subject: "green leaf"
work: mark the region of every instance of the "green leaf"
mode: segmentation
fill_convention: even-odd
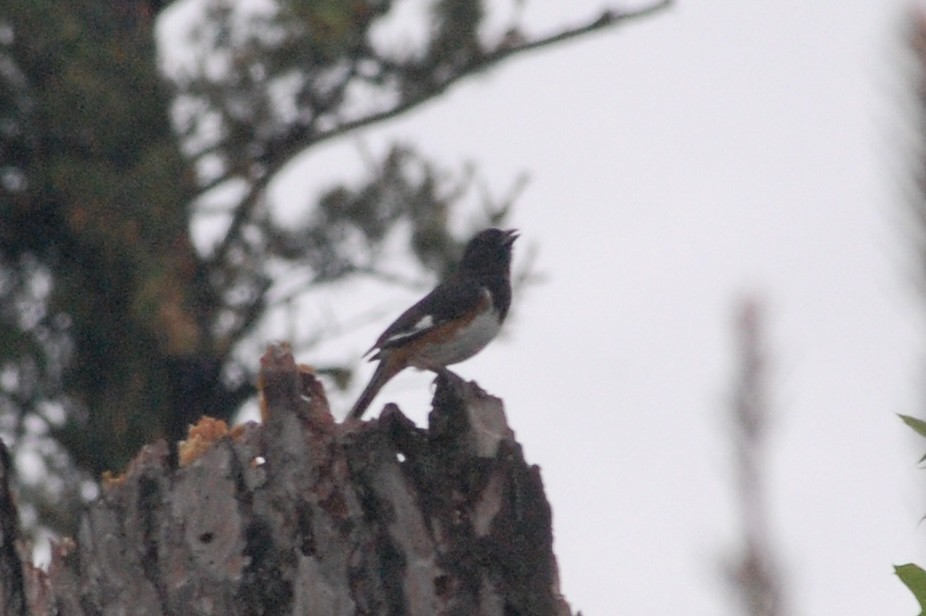
[[[920,567],[911,563],[895,566],[895,573],[901,580],[913,593],[919,604],[921,609],[921,616],[926,616],[926,572]]]
[[[911,416],[900,414],[897,415],[902,419],[902,421],[912,428],[919,434],[925,438],[926,438],[926,421]]]

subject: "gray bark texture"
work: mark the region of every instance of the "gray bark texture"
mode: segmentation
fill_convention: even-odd
[[[543,491],[539,468],[528,464],[506,421],[501,401],[449,373],[438,378],[428,430],[417,428],[392,404],[376,420],[335,423],[320,383],[282,346],[267,350],[261,368],[263,422],[189,441],[179,469],[171,470],[164,442],[144,447],[123,476],[109,481],[102,496],[84,511],[76,539],[57,542],[47,571],[28,564],[8,483],[10,459],[0,443],[0,606],[6,616],[288,615],[309,616],[363,615],[570,616],[570,607],[559,593],[556,562],[552,550],[551,511]]]

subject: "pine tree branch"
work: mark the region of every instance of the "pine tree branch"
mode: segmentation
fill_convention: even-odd
[[[504,42],[488,53],[476,56],[444,80],[405,98],[390,108],[368,114],[342,123],[330,129],[313,134],[315,126],[295,125],[288,135],[271,146],[271,151],[263,162],[267,166],[261,177],[255,180],[235,210],[229,229],[210,261],[214,263],[221,263],[236,240],[259,200],[260,195],[274,176],[297,155],[307,148],[359,129],[398,117],[441,95],[451,86],[468,77],[492,67],[515,56],[561,43],[598,31],[614,27],[628,20],[645,18],[672,6],[673,0],[661,0],[651,5],[632,11],[606,10],[596,18],[582,25],[564,29],[550,35],[511,44]]]
[[[627,20],[649,16],[669,7],[674,0],[661,0],[654,4],[634,11],[622,12],[615,10],[606,10],[598,17],[583,25],[565,29],[551,35],[510,45],[501,44],[489,53],[473,58],[471,62],[443,81],[415,96],[409,98],[391,108],[352,120],[319,134],[310,140],[312,145],[332,139],[349,132],[397,117],[444,93],[450,86],[467,77],[490,68],[512,57],[527,52],[547,47],[615,26]],[[301,144],[305,147],[310,144]]]

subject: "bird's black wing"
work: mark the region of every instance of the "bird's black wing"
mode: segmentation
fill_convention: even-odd
[[[398,317],[381,335],[371,350],[376,349],[386,349],[405,344],[414,340],[448,321],[462,317],[474,311],[486,298],[487,290],[474,280],[457,278],[449,280],[440,285]]]

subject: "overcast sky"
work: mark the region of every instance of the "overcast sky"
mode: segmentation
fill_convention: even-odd
[[[379,155],[392,139],[408,140],[452,169],[472,160],[499,194],[523,171],[532,177],[516,208],[515,223],[521,231],[515,262],[534,243],[545,282],[524,292],[505,337],[456,370],[501,398],[529,461],[540,465],[554,513],[555,542],[564,593],[574,609],[591,615],[734,614],[720,574],[722,558],[733,556],[737,536],[725,405],[734,375],[732,325],[735,302],[746,293],[765,299],[776,418],[768,470],[773,531],[795,614],[915,614],[917,604],[892,573],[892,565],[914,560],[926,566],[926,526],[917,523],[926,510],[926,473],[915,468],[922,449],[894,415],[922,411],[925,301],[914,289],[916,270],[902,188],[907,147],[901,31],[906,3],[894,0],[731,2],[681,1],[667,13],[577,42],[525,57],[463,84],[418,112],[327,147],[275,185],[275,199],[299,208],[323,187],[320,180],[359,169],[358,144]],[[408,373],[395,379],[374,403],[374,412],[391,399],[422,424],[428,408],[430,377]],[[358,357],[413,296],[372,291],[352,300],[355,306],[387,307],[381,322],[337,345]],[[582,20],[600,10],[600,2],[528,0],[525,14],[536,29]]]

